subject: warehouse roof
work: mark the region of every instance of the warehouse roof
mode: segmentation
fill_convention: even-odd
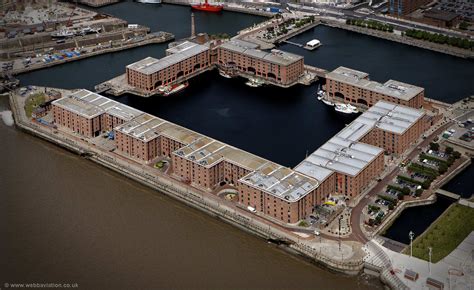
[[[240,179],[241,182],[248,185],[259,189],[279,198],[283,199],[289,202],[294,202],[300,199],[313,190],[319,185],[318,181],[300,174],[288,168],[280,166],[271,162],[269,162],[259,169],[260,170],[253,171],[244,177]]]
[[[399,105],[383,101],[379,101],[367,111],[354,121],[358,122],[373,123],[373,125],[380,129],[398,134],[403,134],[407,130],[421,118],[426,114],[421,110]]]
[[[159,59],[148,57],[137,62],[127,65],[127,68],[140,72],[147,75],[152,74],[191,57],[199,54],[210,49],[207,46],[189,42],[186,42],[184,46],[177,48],[172,49],[169,51],[174,51],[174,53]]]
[[[424,91],[424,89],[420,87],[398,81],[393,80],[389,80],[383,84],[373,81],[369,81],[367,73],[362,72],[341,66],[334,70],[326,74],[326,78],[331,79],[375,92],[379,93],[403,100],[409,100],[416,96],[420,93]]]
[[[278,50],[274,49],[270,52],[264,51],[257,49],[258,45],[248,42],[240,40],[232,40],[222,44],[220,47],[229,50],[236,52],[255,58],[264,60],[275,64],[282,65],[289,65],[304,58],[302,56]]]
[[[114,116],[123,120],[128,121],[141,114],[142,112],[133,108],[100,95],[85,89],[81,89],[53,102],[55,104],[77,114],[87,118],[92,118],[105,113]]]

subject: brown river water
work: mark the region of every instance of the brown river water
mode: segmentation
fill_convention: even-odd
[[[77,283],[80,289],[352,289],[379,289],[383,287],[378,280],[367,276],[350,277],[330,272],[287,253],[275,246],[137,183],[51,144],[6,125],[0,121],[0,143],[2,151],[0,155],[0,289],[5,289],[5,283]],[[0,112],[5,108],[5,98],[0,101]]]

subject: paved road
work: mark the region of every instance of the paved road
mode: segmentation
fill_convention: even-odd
[[[421,23],[413,23],[405,20],[382,16],[381,14],[368,14],[360,13],[350,9],[344,9],[333,7],[316,8],[316,10],[311,7],[305,6],[298,6],[292,5],[291,9],[297,11],[309,13],[314,13],[318,12],[322,16],[326,16],[338,18],[343,19],[354,18],[358,19],[375,20],[386,23],[392,24],[395,30],[404,31],[411,29],[420,29],[428,31],[434,33],[438,33],[456,37],[466,37],[460,32],[454,31],[450,31]],[[357,7],[357,9],[361,7]]]

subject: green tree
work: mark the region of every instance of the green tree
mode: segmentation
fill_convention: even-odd
[[[439,144],[437,143],[431,142],[429,145],[430,149],[434,151],[438,151],[439,149]]]
[[[446,146],[445,153],[449,155],[451,155],[453,152],[454,151],[452,147],[448,146]]]

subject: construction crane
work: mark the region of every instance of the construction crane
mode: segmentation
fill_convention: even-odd
[[[66,23],[67,28],[68,27],[72,26],[72,22],[71,19],[74,14],[75,9],[76,10],[78,3],[77,3],[78,1],[76,0],[72,2],[74,2],[74,8],[72,10],[71,14],[70,14],[68,19]]]

